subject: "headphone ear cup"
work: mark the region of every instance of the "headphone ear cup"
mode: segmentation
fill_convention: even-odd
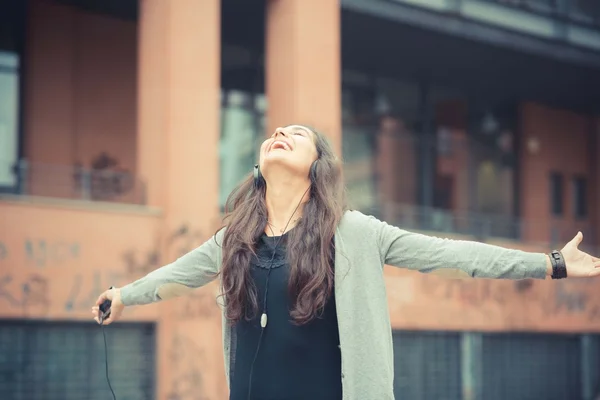
[[[263,182],[263,178],[261,172],[260,173],[260,168],[258,164],[255,164],[253,174],[254,179],[255,187],[259,188],[262,182]]]

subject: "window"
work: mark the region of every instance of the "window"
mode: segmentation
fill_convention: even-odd
[[[550,174],[550,188],[551,210],[552,215],[557,216],[562,216],[564,212],[564,204],[563,200],[564,186],[563,177],[560,173],[554,172]]]
[[[18,86],[19,82],[18,65],[18,57],[16,54],[7,52],[0,50],[0,164],[0,187],[13,187],[16,183],[16,178],[12,171],[13,167],[17,160],[18,148]]]
[[[395,331],[393,336],[395,376],[394,383],[394,395],[400,399],[435,399],[458,400],[462,399],[461,334],[457,332],[443,332]]]
[[[219,200],[221,209],[224,209],[227,198],[234,188],[247,176],[252,172],[253,166],[257,161],[257,152],[264,136],[265,128],[265,114],[266,102],[263,95],[255,95],[245,92],[233,90],[223,93],[223,104],[221,112],[220,164],[220,193]]]
[[[471,101],[468,105],[469,124],[466,148],[463,152],[462,170],[466,171],[462,182],[467,182],[470,200],[468,202],[470,210],[475,211],[470,218],[470,233],[479,236],[488,236],[520,238],[520,224],[516,218],[518,199],[517,183],[518,167],[516,163],[517,155],[515,144],[517,140],[518,114],[516,104],[512,102],[503,103],[489,102],[478,104]],[[465,209],[464,205],[458,209]]]
[[[370,87],[359,85],[344,84],[342,92],[342,110],[343,120],[342,151],[344,174],[349,203],[352,208],[371,214],[377,214],[377,208],[378,204],[376,191],[377,186],[375,169],[377,121],[374,112],[374,94]]]
[[[523,333],[483,334],[482,347],[482,380],[481,384],[482,392],[481,398],[488,400],[564,399],[581,399],[582,382],[581,337],[577,335],[563,335]]]
[[[76,322],[65,323],[21,321],[4,321],[0,326],[0,399],[15,400],[41,399],[46,400],[99,400],[112,398],[106,378],[104,335],[96,324]],[[107,345],[108,366],[111,384],[118,399],[145,400],[155,399],[155,362],[156,340],[154,324],[120,323],[105,330]]]
[[[575,177],[573,180],[573,203],[574,209],[573,211],[576,218],[587,218],[587,181],[585,177]]]
[[[21,61],[20,50],[23,31],[24,15],[24,2],[3,2],[2,9],[0,13],[0,192],[16,190],[17,181],[14,171],[18,159],[19,145],[19,102],[20,68]]]

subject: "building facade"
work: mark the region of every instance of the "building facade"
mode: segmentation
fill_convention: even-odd
[[[343,159],[350,205],[401,227],[441,236],[473,240],[532,251],[546,251],[567,242],[581,229],[586,249],[600,253],[600,8],[591,0],[499,0],[0,0],[0,378],[1,399],[102,399],[110,395],[104,373],[105,354],[101,328],[90,322],[90,308],[103,289],[127,283],[193,249],[217,231],[226,195],[252,170],[259,142],[279,125],[305,123],[327,134]],[[600,298],[596,282],[524,282],[455,280],[386,268],[389,304],[396,341],[396,392],[398,399],[592,399],[600,393]],[[125,310],[124,322],[106,328],[110,378],[118,399],[226,399],[227,393],[221,347],[221,319],[215,299],[219,287],[216,282],[183,299]]]

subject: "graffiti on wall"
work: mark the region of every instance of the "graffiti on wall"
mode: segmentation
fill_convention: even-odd
[[[190,320],[200,318],[209,318],[217,315],[218,311],[216,298],[207,286],[203,288],[197,289],[190,294],[180,299],[178,299],[175,312],[175,316],[180,320]]]
[[[122,286],[156,269],[161,267],[160,240],[156,239],[148,251],[138,251],[130,248],[121,254],[121,264],[100,267],[89,265],[79,241],[66,238],[55,239],[41,236],[35,237],[26,237],[20,241],[0,241],[0,267],[12,267],[0,269],[0,309],[6,310],[11,315],[33,315],[43,317],[49,312],[80,313],[87,311],[95,302],[98,295],[111,286]],[[201,288],[175,301],[174,314],[178,320],[188,320],[210,318],[218,314],[218,309],[214,290],[207,288]],[[166,249],[171,259],[179,257],[191,251],[206,240],[202,231],[183,223],[166,236]]]
[[[536,290],[534,281],[530,280],[508,281],[502,281],[482,279],[472,280],[450,280],[433,277],[426,277],[420,280],[423,293],[440,301],[453,301],[463,306],[481,310],[491,305],[500,306],[506,306],[518,299],[524,304],[533,304],[540,309],[545,317],[577,316],[582,317],[588,321],[600,321],[600,304],[597,296],[593,296],[594,291],[587,287],[592,282],[586,281],[569,282],[565,281],[555,281],[549,290]]]
[[[204,350],[202,349],[188,337],[185,336],[178,332],[174,337],[171,346],[170,362],[173,367],[173,376],[168,396],[168,400],[206,400],[209,398],[204,395],[205,391],[202,371],[205,363],[206,357]]]
[[[78,259],[80,255],[80,250],[79,243],[75,242],[57,241],[50,241],[43,239],[26,239],[24,243],[24,248],[27,264],[30,265],[42,268],[42,267],[57,266],[69,261],[73,261]]]
[[[11,274],[0,275],[0,303],[19,310],[23,316],[27,316],[33,314],[40,315],[47,315],[50,305],[50,297],[48,293],[48,282],[46,278],[39,274],[31,274],[26,276],[25,279],[19,279]]]
[[[200,245],[206,240],[203,233],[198,229],[191,228],[189,224],[182,224],[169,235],[167,244],[169,251],[169,253],[174,255],[174,257],[181,257]]]
[[[600,321],[600,303],[597,296],[593,297],[594,290],[592,286],[593,282],[587,281],[581,283],[586,286],[588,290],[582,290],[583,286],[580,284],[576,286],[564,281],[560,281],[556,283],[554,293],[549,305],[545,311],[550,315],[557,315],[566,314],[583,316],[587,321]]]
[[[90,169],[85,169],[81,163],[74,164],[73,182],[76,190],[81,191],[88,197],[93,200],[110,200],[124,195],[130,192],[133,188],[135,184],[135,180],[133,174],[127,169],[121,166],[117,158],[110,155],[106,152],[102,152],[92,160]]]
[[[9,270],[0,274],[0,309],[13,310],[24,316],[46,316],[53,307],[68,312],[88,311],[95,302],[98,295],[112,285],[116,286],[125,282],[125,274],[116,272],[110,269],[106,271],[99,269],[91,270],[87,269],[71,274],[72,268],[85,268],[81,263],[81,246],[78,241],[60,240],[53,240],[45,238],[25,238],[20,245],[10,249],[5,242],[0,242],[0,266],[14,266]],[[51,296],[51,286],[60,286],[60,296]]]
[[[434,279],[422,279],[422,289],[424,293],[443,300],[454,300],[464,305],[468,306],[479,307],[483,304],[488,303],[494,303],[503,305],[510,294],[505,287],[494,284],[495,282],[487,280],[473,281],[475,280],[446,280],[435,277]]]
[[[50,287],[46,270],[53,267],[62,267],[78,260],[80,256],[80,244],[76,241],[49,240],[44,238],[26,238],[18,246],[11,248],[4,242],[0,242],[0,265],[8,265],[17,262],[17,257],[24,262],[23,268],[0,274],[0,308],[18,310],[20,314],[25,316],[34,315],[45,315],[49,312],[51,304]]]
[[[167,264],[195,249],[206,240],[201,230],[192,228],[187,224],[182,224],[167,235],[166,242],[168,257],[161,257],[159,240],[158,239],[150,250],[140,251],[136,249],[129,249],[123,253],[121,258],[125,267],[124,272],[129,279],[137,279],[162,266],[163,262]],[[216,305],[216,298],[208,288],[202,288],[193,291],[188,295],[182,297],[175,302],[175,316],[181,320],[212,317],[217,310]]]
[[[160,252],[158,251],[159,245],[157,244],[154,248],[148,251],[139,253],[132,249],[128,250],[122,254],[122,259],[128,276],[133,277],[142,276],[160,267]]]
[[[68,294],[64,302],[63,307],[66,312],[83,311],[88,311],[92,305],[96,303],[97,297],[111,286],[119,286],[126,282],[124,274],[112,271],[103,272],[96,270],[91,277],[80,273],[74,275],[68,288]]]

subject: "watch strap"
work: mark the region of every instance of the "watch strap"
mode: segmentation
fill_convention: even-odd
[[[566,264],[563,256],[561,252],[557,250],[553,250],[549,255],[552,267],[552,272],[551,279],[560,279],[567,278],[567,273]]]

